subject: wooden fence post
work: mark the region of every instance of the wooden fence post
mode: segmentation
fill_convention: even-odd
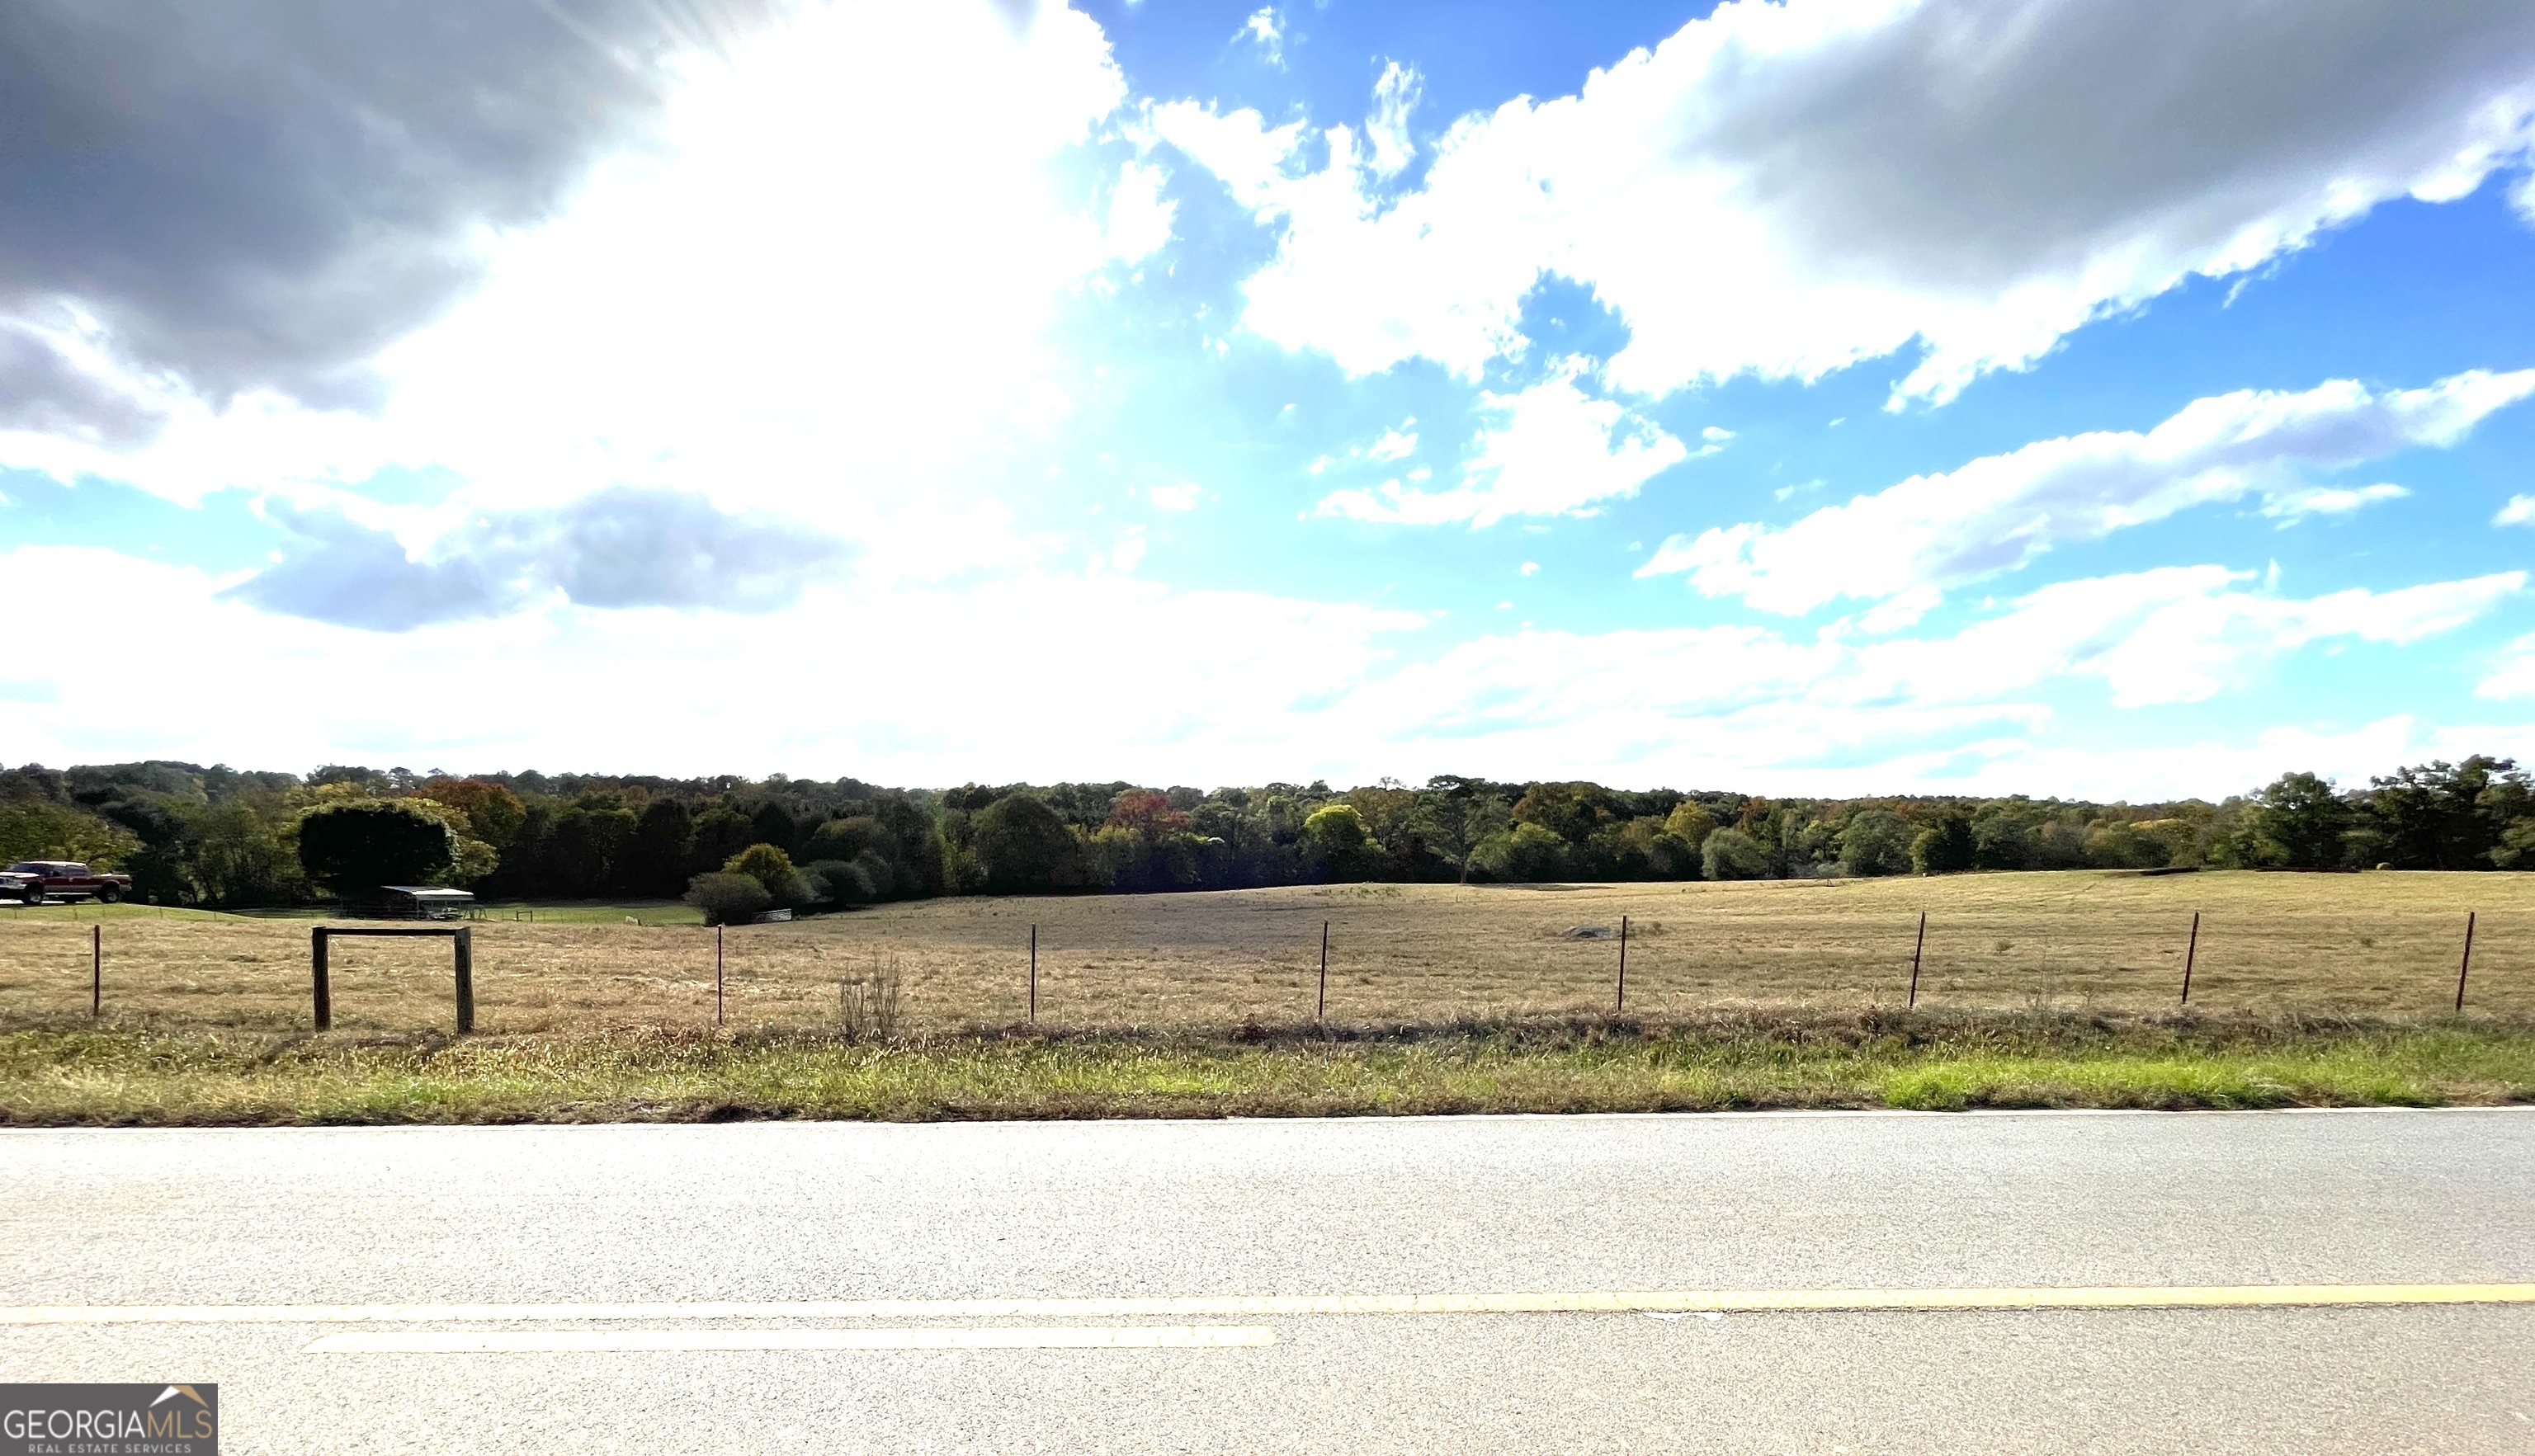
[[[321,925],[312,930],[312,968],[314,991],[314,1013],[315,1029],[322,1032],[331,1028],[331,1001],[328,964],[329,931]]]
[[[474,1002],[471,970],[471,930],[463,926],[456,931],[454,938],[457,1013],[457,1028],[460,1035],[471,1033],[474,1025]]]
[[[1329,935],[1329,923],[1325,921],[1321,944],[1318,1000],[1316,1003],[1316,1023],[1325,1019]]]

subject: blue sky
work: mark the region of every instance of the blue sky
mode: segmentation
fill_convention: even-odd
[[[57,8],[59,71],[31,85],[81,124],[2,176],[0,579],[66,625],[0,672],[0,758],[791,774],[917,783],[1071,777],[1193,783],[1469,773],[1826,794],[1925,789],[2141,798],[2237,792],[2300,766],[2352,778],[2436,755],[2535,754],[2535,20],[2521,6],[2455,4],[2427,24],[2375,4],[1918,4],[1212,6],[1141,4],[712,7],[663,32],[658,7],[581,5],[482,34],[381,6],[310,65],[288,28],[187,12],[231,33],[227,61]],[[162,99],[98,98],[80,58],[164,43]],[[427,75],[511,102],[457,119],[409,99]],[[308,142],[403,103],[419,108],[351,151]],[[229,145],[176,180],[209,117]]]

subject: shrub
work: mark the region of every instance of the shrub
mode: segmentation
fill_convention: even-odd
[[[694,877],[683,898],[702,909],[708,925],[746,924],[757,914],[769,908],[775,899],[764,883],[752,876],[726,873],[711,873]]]
[[[1709,832],[1701,847],[1702,868],[1706,879],[1714,880],[1762,879],[1768,871],[1767,857],[1751,835],[1739,828],[1721,827]]]
[[[757,843],[734,855],[723,864],[721,873],[748,877],[759,881],[773,900],[790,903],[802,900],[804,888],[797,872],[786,852],[773,844]]]
[[[863,865],[848,861],[825,860],[811,863],[800,872],[804,880],[808,881],[814,897],[841,905],[856,905],[868,903],[877,898],[876,888]]]

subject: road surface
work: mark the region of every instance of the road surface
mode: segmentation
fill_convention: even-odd
[[[2461,1286],[2535,1285],[2535,1110],[2199,1115],[1792,1115],[1158,1122],[0,1132],[0,1379],[217,1381],[228,1452],[410,1451],[2535,1451],[2535,1302],[2251,1307],[2211,1287],[2406,1286],[2418,1302]],[[1857,1304],[1922,1291],[2077,1290],[2216,1303],[2182,1307],[1700,1310],[1682,1291]],[[1454,1295],[1442,1312],[1336,1312],[1409,1295]],[[1664,1308],[1593,1308],[1597,1297],[1636,1292]]]

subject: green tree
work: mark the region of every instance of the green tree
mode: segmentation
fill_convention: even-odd
[[[1750,880],[1763,878],[1770,872],[1767,854],[1751,834],[1740,828],[1718,827],[1706,835],[1701,846],[1702,871],[1706,879],[1714,880]]]
[[[340,894],[356,894],[383,884],[422,884],[456,861],[457,837],[445,821],[409,800],[345,800],[318,806],[300,817],[297,827],[298,859],[310,880]]]
[[[1472,866],[1494,880],[1520,883],[1549,882],[1562,879],[1568,868],[1569,845],[1563,837],[1537,822],[1518,822],[1483,841],[1473,853]]]
[[[718,806],[694,817],[690,865],[705,871],[714,871],[731,856],[758,841],[755,826],[748,817],[725,806]]]
[[[654,799],[643,809],[625,852],[622,878],[630,890],[643,895],[676,894],[687,880],[695,835],[693,815],[684,803],[670,799]]]
[[[2349,836],[2359,817],[2331,782],[2307,771],[2287,773],[2256,794],[2240,827],[2253,848],[2252,863],[2308,870],[2340,868],[2350,854]]]
[[[683,898],[702,909],[707,925],[746,924],[773,903],[773,897],[759,880],[747,875],[713,873],[694,877]]]
[[[1910,859],[1913,872],[1922,876],[1960,873],[1975,868],[1978,849],[1970,819],[1958,811],[1948,811],[1923,826],[1913,837],[1910,844]]]
[[[799,875],[786,852],[778,846],[759,842],[731,857],[721,868],[721,874],[745,876],[757,880],[767,889],[772,901],[789,903],[805,898]]]
[[[1838,834],[1839,861],[1847,874],[1858,877],[1877,877],[1903,874],[1911,868],[1910,849],[1911,832],[1905,821],[1887,809],[1870,808],[1851,812]]]
[[[997,894],[1033,893],[1083,887],[1087,877],[1082,852],[1070,827],[1042,801],[1031,794],[1016,793],[998,799],[974,816],[971,826],[973,855],[980,867],[986,891]]]

